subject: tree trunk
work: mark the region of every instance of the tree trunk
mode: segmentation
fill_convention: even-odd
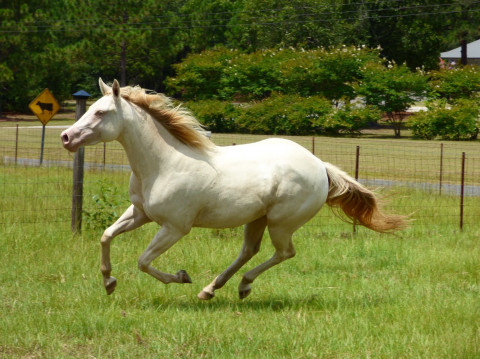
[[[126,48],[127,46],[125,41],[123,41],[121,47],[121,61],[120,68],[121,72],[120,77],[120,86],[122,87],[126,86]]]
[[[390,123],[391,123],[393,128],[395,137],[399,138],[400,136],[401,138],[401,125],[403,117],[404,116],[399,115],[398,117],[392,112],[388,112],[387,115],[388,118]]]
[[[126,86],[126,66],[127,68],[126,59],[126,54],[127,42],[123,39],[121,46],[121,56],[120,71],[121,69],[120,78],[120,86]],[[126,9],[123,14],[123,24],[126,25],[128,21],[128,14]]]

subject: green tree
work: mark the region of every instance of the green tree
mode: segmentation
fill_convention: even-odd
[[[0,9],[1,30],[0,35],[0,86],[2,94],[0,104],[6,110],[27,110],[28,103],[42,90],[47,86],[60,101],[68,95],[68,85],[72,77],[71,68],[67,59],[67,53],[58,39],[57,24],[53,19],[58,18],[67,5],[65,1],[31,1],[19,0],[4,6]]]
[[[426,95],[427,83],[426,77],[421,72],[413,72],[405,65],[397,65],[390,62],[387,66],[371,63],[368,64],[363,72],[363,78],[357,87],[358,94],[364,97],[366,104],[374,106],[387,115],[387,121],[393,126],[395,137],[400,137],[402,125],[406,115],[405,113],[408,108],[422,97]]]
[[[431,92],[434,97],[444,98],[449,102],[454,102],[460,99],[467,99],[478,95],[480,91],[480,72],[477,66],[466,66],[464,67],[458,67],[450,69],[444,69],[436,71],[433,71],[428,74],[430,78],[429,84],[431,89]]]
[[[428,107],[428,111],[422,111],[416,114],[409,119],[408,123],[412,130],[414,136],[424,139],[433,139],[438,136],[446,140],[468,140],[477,139],[480,126],[480,106],[478,101],[469,99],[459,99],[455,104],[451,105],[444,100],[431,103]]]

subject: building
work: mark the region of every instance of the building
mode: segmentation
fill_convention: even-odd
[[[473,64],[480,65],[480,40],[477,40],[467,44],[467,64]],[[449,51],[443,52],[440,55],[441,59],[446,63],[451,63],[453,62],[459,65],[461,57],[461,47],[458,47]]]

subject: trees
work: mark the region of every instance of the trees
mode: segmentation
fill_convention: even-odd
[[[409,121],[409,125],[411,128],[414,136],[424,139],[433,139],[438,136],[447,140],[468,140],[477,139],[480,126],[480,106],[477,101],[462,99],[450,105],[444,100],[430,104],[428,111],[422,111],[414,115]]]
[[[427,85],[427,79],[419,71],[413,72],[405,65],[398,65],[391,62],[386,66],[369,63],[363,72],[363,78],[357,87],[357,93],[365,98],[366,104],[375,106],[387,115],[387,121],[391,123],[396,137],[400,137],[402,124],[406,114],[407,109],[418,100],[426,95]]]
[[[56,94],[63,98],[72,79],[72,70],[71,63],[67,58],[66,46],[60,42],[54,27],[55,23],[53,19],[58,18],[66,5],[66,1],[33,1],[19,0],[1,8],[0,13],[1,25],[0,38],[0,89],[2,93],[1,107],[5,109],[25,109],[28,104],[46,86],[43,82],[44,78],[49,78],[48,87]]]
[[[480,104],[478,100],[478,96],[480,89],[480,72],[476,66],[466,66],[457,68],[439,70],[428,73],[430,89],[430,100],[428,104],[428,112],[421,112],[413,116],[409,121],[409,125],[412,129],[413,133],[416,137],[427,139],[432,139],[439,136],[445,139],[461,140],[470,139],[477,139],[480,127]]]
[[[360,2],[355,0],[168,0],[162,1],[112,0],[16,0],[0,4],[0,86],[4,108],[25,109],[32,95],[48,86],[61,101],[81,87],[93,94],[97,94],[96,81],[100,75],[108,79],[118,78],[126,83],[137,84],[163,92],[165,78],[174,74],[172,64],[178,63],[189,54],[221,46],[243,53],[279,48],[316,51],[322,48],[357,47],[363,44],[368,48],[381,47],[381,55],[398,63],[406,63],[411,69],[423,64],[428,69],[437,67],[437,55],[449,45],[458,45],[459,36],[476,36],[480,15],[478,2],[470,0],[436,2],[431,0],[401,1],[369,0]],[[306,73],[315,75],[316,81],[329,82],[332,88],[338,89],[338,82],[347,77],[358,76],[353,72],[339,73],[335,61],[352,61],[334,54],[329,58],[324,53],[324,62]],[[328,90],[326,96],[339,97]],[[346,93],[352,90],[345,86],[341,91]],[[295,70],[305,73],[298,65]],[[296,90],[303,91],[311,85]],[[286,61],[283,71],[288,70]]]

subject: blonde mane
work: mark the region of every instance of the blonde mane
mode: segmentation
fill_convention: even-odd
[[[163,94],[153,93],[148,93],[141,87],[136,86],[134,87],[122,87],[120,94],[124,99],[140,107],[148,113],[168,130],[172,135],[183,143],[195,149],[202,150],[212,149],[215,145],[206,137],[206,132],[196,118],[186,109],[181,106],[174,106],[172,100]]]

